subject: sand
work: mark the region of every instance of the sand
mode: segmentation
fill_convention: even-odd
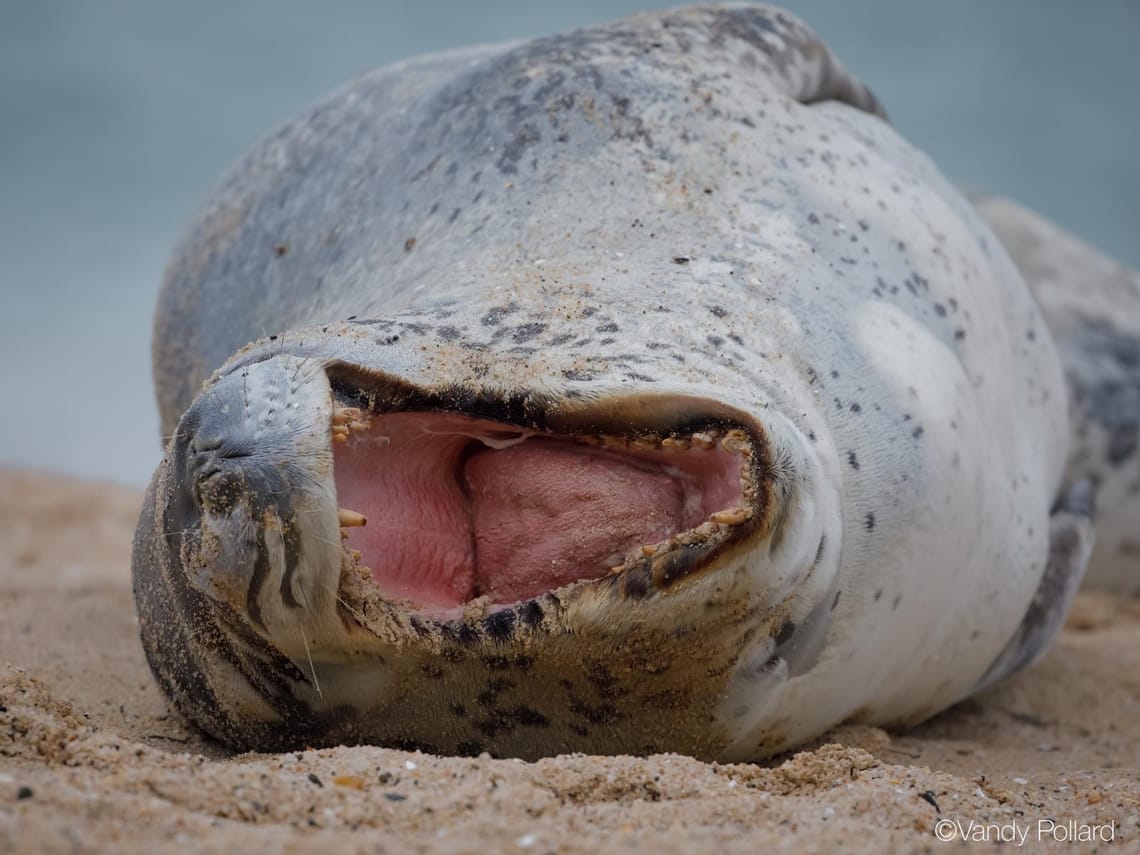
[[[1028,671],[902,735],[865,727],[842,727],[802,750],[761,765],[716,765],[681,756],[625,757],[564,756],[533,763],[488,758],[453,758],[361,747],[267,755],[233,755],[196,733],[165,702],[147,669],[137,637],[129,577],[130,542],[141,498],[137,491],[39,474],[0,470],[0,852],[86,851],[592,852],[639,848],[657,852],[934,852],[996,848],[1001,836],[1032,851],[1046,841],[1059,851],[1140,852],[1140,601],[1083,593],[1060,641],[1046,658]],[[990,842],[944,843],[934,832],[973,834]],[[1073,834],[1099,838],[1092,843],[1053,843]]]

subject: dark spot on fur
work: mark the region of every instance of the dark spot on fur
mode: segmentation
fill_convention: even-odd
[[[529,601],[517,610],[518,618],[526,625],[531,628],[535,628],[539,626],[544,616],[544,612],[541,606],[535,601]]]
[[[511,711],[511,715],[519,725],[531,727],[549,727],[549,722],[548,718],[539,712],[529,707],[523,706],[518,706]]]
[[[621,581],[621,589],[624,596],[633,599],[644,599],[651,591],[649,571],[647,567],[627,570],[619,577]]]
[[[529,147],[540,141],[541,135],[535,126],[531,124],[524,124],[518,127],[513,138],[505,145],[496,165],[501,173],[509,175],[518,174],[518,164]]]
[[[611,704],[590,705],[577,701],[570,701],[569,710],[575,715],[585,719],[592,725],[613,725],[618,723],[622,717],[619,711]]]
[[[541,334],[547,327],[546,323],[532,322],[514,328],[511,335],[513,340],[517,342],[526,342]]]
[[[867,531],[872,531],[875,526],[875,516],[873,512],[868,512],[865,517],[864,522],[864,526]]]
[[[855,450],[848,450],[848,462],[852,469],[859,470],[860,466]]]
[[[414,237],[408,237],[404,242],[403,247],[405,253],[411,252],[416,245],[417,239]]]
[[[708,307],[710,312],[717,318],[723,318],[727,315],[727,311],[723,307],[719,305],[713,305]]]
[[[479,636],[473,628],[464,622],[450,622],[442,626],[443,633],[452,640],[464,647],[473,647],[479,640]]]
[[[795,625],[793,621],[789,620],[785,620],[781,625],[778,631],[773,637],[775,643],[777,647],[784,645],[794,635],[795,629]]]
[[[492,712],[488,717],[477,724],[478,730],[488,737],[493,737],[503,732],[510,732],[514,727],[513,723],[506,714],[499,712]]]
[[[497,326],[511,310],[509,307],[495,307],[486,312],[481,319],[482,326]]]

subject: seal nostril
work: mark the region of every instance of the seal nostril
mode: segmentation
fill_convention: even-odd
[[[199,486],[203,486],[208,482],[219,477],[222,473],[221,468],[216,465],[209,465],[211,466],[201,468],[196,475],[196,480]]]
[[[218,451],[224,444],[221,438],[203,441],[199,436],[195,436],[190,442],[190,452],[196,456],[206,453]]]

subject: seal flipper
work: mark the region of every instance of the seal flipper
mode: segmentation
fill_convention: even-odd
[[[1081,480],[1066,489],[1056,504],[1050,517],[1050,548],[1045,571],[1032,601],[1021,623],[1006,646],[972,690],[976,692],[1029,666],[1045,653],[1060,630],[1084,575],[1093,548],[1094,487],[1090,480]]]

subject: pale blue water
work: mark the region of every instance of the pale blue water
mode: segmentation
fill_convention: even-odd
[[[267,130],[331,87],[367,68],[420,52],[551,32],[665,4],[645,2],[344,2],[334,3],[123,0],[10,0],[0,5],[0,332],[0,461],[143,484],[160,456],[149,372],[150,317],[168,250],[223,168]],[[830,41],[847,64],[875,88],[901,131],[927,150],[951,177],[1013,195],[1132,264],[1140,264],[1140,169],[1136,162],[1140,125],[1140,2],[1023,0],[806,2],[788,4]]]

